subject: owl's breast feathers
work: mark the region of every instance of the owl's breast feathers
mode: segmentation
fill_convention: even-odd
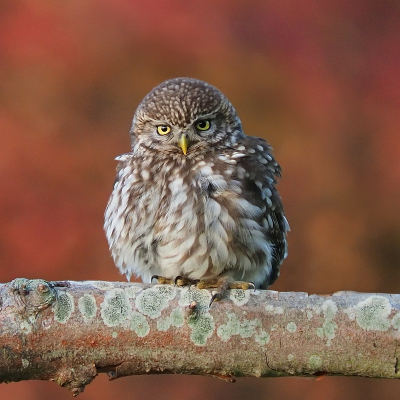
[[[154,274],[174,278],[179,275],[193,279],[212,278],[225,273],[236,279],[254,282],[259,287],[266,287],[273,283],[279,274],[279,267],[286,254],[286,232],[288,228],[279,194],[275,188],[276,177],[280,175],[280,168],[272,156],[268,145],[263,139],[244,137],[232,146],[219,150],[215,148],[197,158],[163,158],[152,152],[145,155],[132,153],[121,156],[113,192],[106,211],[106,232],[115,261],[120,270],[128,275],[134,273],[146,281]]]

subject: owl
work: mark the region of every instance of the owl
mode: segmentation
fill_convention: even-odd
[[[264,139],[244,135],[239,117],[229,100],[215,87],[205,82],[189,78],[175,78],[162,83],[145,96],[135,112],[130,133],[132,151],[118,157],[117,176],[106,210],[104,227],[112,256],[118,268],[129,280],[132,274],[142,278],[143,282],[151,283],[154,277],[161,283],[196,284],[200,287],[215,288],[212,300],[220,300],[230,288],[267,288],[278,278],[281,264],[287,254],[286,234],[289,228],[276,184],[281,171],[271,152],[271,147]]]

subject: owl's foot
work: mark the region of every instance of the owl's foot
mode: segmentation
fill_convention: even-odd
[[[196,280],[192,279],[182,276],[178,276],[174,279],[172,279],[157,275],[153,275],[151,278],[151,283],[155,278],[158,284],[169,284],[177,286],[182,286],[195,285],[199,289],[216,289],[213,295],[209,304],[210,308],[214,301],[218,301],[224,298],[228,290],[233,289],[243,289],[241,290],[255,289],[255,285],[251,282],[241,281],[234,281],[232,277],[227,276],[206,280]]]
[[[193,285],[197,284],[200,281],[191,279],[182,276],[178,276],[174,279],[172,279],[157,275],[153,275],[151,278],[151,283],[155,279],[156,279],[158,284],[170,284],[178,286],[182,286]]]
[[[153,280],[156,279],[158,284],[173,284],[176,282],[172,279],[166,278],[162,276],[157,275],[153,275],[150,282],[153,283]]]
[[[216,290],[212,297],[209,306],[211,306],[214,301],[218,301],[225,297],[227,290],[232,289],[241,289],[246,290],[251,289],[255,289],[255,285],[251,282],[239,281],[234,281],[230,276],[226,276],[222,277],[209,280],[200,280],[197,284],[197,288],[202,289],[215,288]]]
[[[177,276],[174,282],[176,286],[180,286],[197,285],[199,282],[199,280],[195,280],[182,276]]]

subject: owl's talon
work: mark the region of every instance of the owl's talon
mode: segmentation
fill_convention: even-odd
[[[213,294],[209,304],[209,308],[211,307],[214,301],[218,301],[222,299],[223,295],[222,293],[218,292],[217,292]]]
[[[177,276],[174,281],[174,285],[177,286],[183,286],[183,280],[182,276]]]

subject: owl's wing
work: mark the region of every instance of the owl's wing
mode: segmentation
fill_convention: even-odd
[[[263,139],[249,136],[245,136],[239,140],[236,152],[246,155],[237,159],[238,163],[238,177],[241,181],[244,188],[243,194],[247,200],[264,210],[259,222],[266,228],[266,236],[273,246],[272,270],[271,274],[261,286],[261,288],[266,288],[272,284],[276,280],[279,275],[280,266],[287,254],[287,247],[286,234],[289,229],[288,223],[285,217],[281,198],[276,188],[277,180],[281,175],[281,168],[272,155],[272,150],[268,143]]]
[[[119,173],[122,168],[124,168],[131,157],[132,156],[132,152],[128,153],[125,153],[116,157],[115,160],[119,162],[118,163],[116,167],[116,176],[113,185],[114,188],[118,181],[120,181],[120,173]]]

